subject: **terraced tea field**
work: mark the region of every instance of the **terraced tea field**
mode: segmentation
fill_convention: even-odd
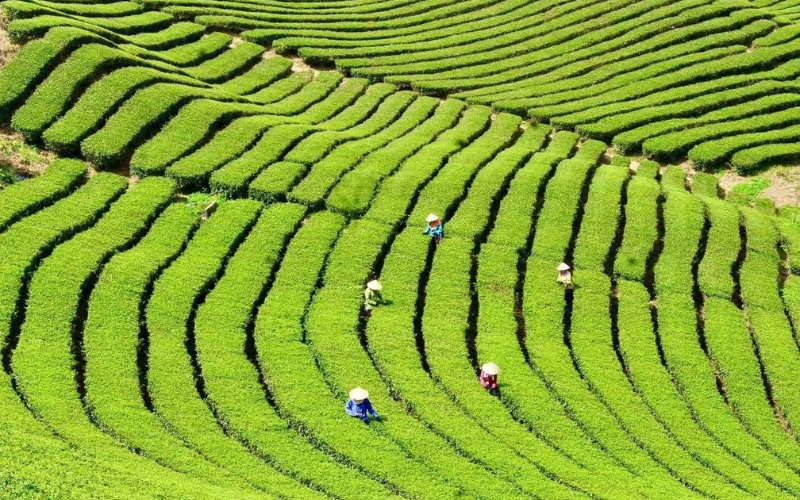
[[[800,208],[725,195],[711,169],[730,168],[744,174],[800,159],[800,4],[792,0],[644,1],[500,0],[184,0],[90,1],[6,0],[2,4],[8,36],[22,47],[0,71],[1,131],[59,156],[42,175],[0,189],[0,498],[149,499],[780,499],[800,497]],[[355,386],[366,388],[382,419],[366,425],[343,412]],[[364,314],[364,287],[379,279],[387,302]],[[487,361],[501,366],[498,391],[485,391],[477,377]],[[446,235],[438,246],[423,232],[429,212],[443,217]],[[560,261],[571,264],[575,289],[568,293],[555,279]]]

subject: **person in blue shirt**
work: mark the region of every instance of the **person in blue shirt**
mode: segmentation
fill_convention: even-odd
[[[435,240],[437,248],[443,237],[443,224],[437,215],[431,213],[426,217],[427,226],[423,233],[429,235]]]
[[[369,395],[368,391],[359,387],[357,387],[350,391],[350,398],[345,407],[346,413],[352,417],[359,417],[364,423],[369,424],[370,420],[368,414],[371,414],[374,419],[380,420],[380,416],[375,410],[368,399]]]

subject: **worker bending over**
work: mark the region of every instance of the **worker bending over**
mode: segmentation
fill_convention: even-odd
[[[574,286],[570,270],[570,266],[564,262],[562,262],[558,267],[559,274],[557,280],[558,283],[564,287],[565,291],[566,308],[567,314],[571,314],[574,298]]]
[[[380,420],[380,416],[375,410],[368,399],[369,395],[368,391],[359,387],[357,387],[350,391],[350,398],[345,407],[346,413],[352,417],[360,418],[364,423],[369,424],[370,420],[368,414],[371,414],[374,419]]]
[[[380,304],[385,303],[381,292],[382,290],[382,286],[377,280],[373,280],[368,283],[364,293],[365,299],[364,306],[365,312],[368,317],[371,316],[372,310]]]
[[[496,391],[498,387],[498,377],[500,370],[497,364],[489,362],[483,365],[480,374],[480,381],[483,387],[491,392]]]
[[[423,233],[423,234],[430,235],[438,247],[443,237],[443,224],[437,215],[431,213],[426,217],[427,226]]]

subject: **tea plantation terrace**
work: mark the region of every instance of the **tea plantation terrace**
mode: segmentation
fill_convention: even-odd
[[[795,95],[797,30],[792,2],[557,2],[408,0],[53,2],[3,1],[10,36],[25,45],[0,72],[0,120],[12,131],[60,156],[42,175],[0,190],[0,498],[154,499],[784,499],[800,497],[800,412],[798,326],[800,319],[800,209],[721,196],[718,177],[635,157],[640,151],[662,161],[687,155],[699,169],[728,163],[743,173],[797,155]],[[382,419],[367,425],[343,412],[351,388],[364,387]],[[490,394],[477,380],[481,365],[489,361],[501,366],[499,390]],[[364,315],[364,287],[379,279],[386,302]],[[423,232],[429,212],[444,220],[445,236],[438,246]],[[321,72],[277,54],[275,50],[337,65]],[[562,260],[572,267],[572,300],[555,280]]]

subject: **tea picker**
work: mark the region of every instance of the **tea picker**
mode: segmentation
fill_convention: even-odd
[[[371,316],[372,309],[373,309],[379,305],[385,303],[381,293],[382,289],[382,285],[376,280],[371,280],[367,285],[364,291],[365,300],[364,305],[365,312],[367,316]]]
[[[380,420],[380,417],[371,404],[368,391],[360,387],[356,387],[349,392],[350,399],[345,406],[346,413],[350,416],[360,418],[364,423],[369,424],[370,420],[368,414],[371,414],[374,419]]]
[[[500,369],[498,365],[490,362],[485,364],[481,367],[480,378],[481,383],[484,388],[490,391],[495,391],[498,387],[498,376]]]
[[[435,242],[438,247],[444,234],[443,229],[443,224],[437,215],[431,213],[426,217],[427,227],[422,233],[426,235],[430,235]]]
[[[564,262],[561,262],[557,269],[559,272],[557,282],[564,287],[567,311],[571,315],[574,296],[574,285],[572,281],[572,276],[570,270],[570,266]]]

